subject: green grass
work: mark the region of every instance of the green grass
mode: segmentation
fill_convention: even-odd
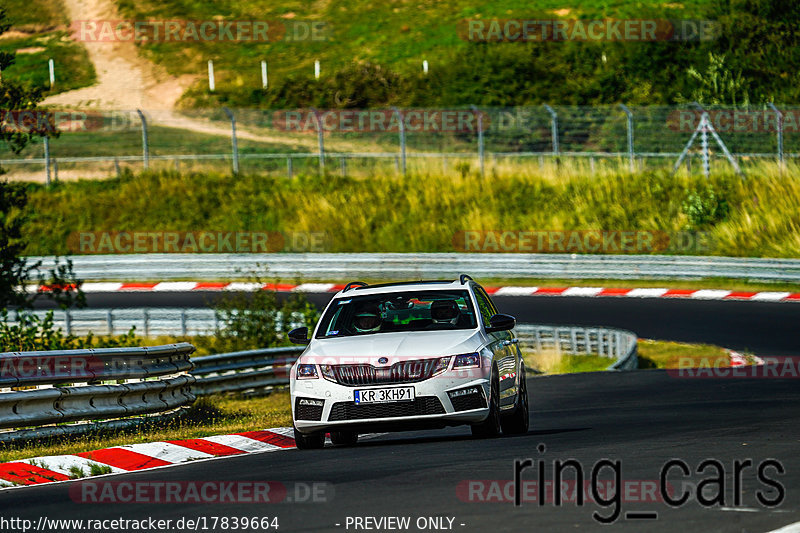
[[[71,40],[67,28],[70,21],[65,14],[65,8],[61,0],[5,0],[3,4],[11,27],[10,33],[0,40],[0,52],[14,53],[20,50],[28,49],[28,53],[17,53],[15,63],[2,72],[4,78],[27,83],[44,91],[45,95],[54,94],[91,85],[96,81],[96,74],[84,47]],[[55,86],[50,89],[48,59],[53,59],[55,64]]]
[[[639,339],[638,344],[639,368],[643,369],[650,368],[670,369],[709,366],[715,367],[722,366],[726,367],[730,365],[730,361],[728,353],[725,349],[717,346],[705,344],[692,344],[667,341],[660,341],[645,339]]]
[[[24,82],[41,89],[47,94],[54,94],[91,85],[96,79],[96,74],[84,47],[70,40],[66,31],[44,32],[21,38],[0,40],[0,51],[13,53],[21,49],[38,50],[32,53],[18,53],[14,64],[2,73],[3,77]],[[50,91],[48,59],[54,59],[56,85]]]
[[[564,9],[564,3],[557,0],[540,0],[531,3],[518,0],[503,0],[499,2],[460,0],[445,2],[434,1],[377,3],[364,0],[346,2],[304,3],[290,0],[275,2],[252,0],[225,3],[175,0],[117,0],[123,15],[133,19],[166,19],[205,20],[224,16],[225,20],[320,21],[326,23],[328,40],[319,42],[282,40],[267,44],[251,42],[226,42],[150,43],[142,46],[143,53],[175,74],[192,74],[202,76],[190,92],[187,104],[202,105],[209,103],[205,73],[207,59],[214,59],[218,95],[224,102],[228,94],[235,98],[261,88],[260,60],[269,60],[270,87],[279,86],[289,75],[313,72],[314,60],[320,60],[323,78],[351,62],[373,62],[398,72],[420,72],[423,59],[428,59],[432,73],[452,61],[458,52],[474,44],[461,39],[457,28],[460,20],[476,18],[557,18],[556,11]],[[664,2],[647,0],[633,4],[622,1],[609,2],[591,0],[559,14],[568,18],[589,17],[641,18],[644,13],[657,13],[666,18],[689,18],[700,15],[708,0],[694,0],[665,6]]]
[[[74,454],[118,445],[180,439],[199,438],[212,435],[227,434],[278,427],[291,426],[291,412],[288,392],[277,392],[265,397],[248,399],[232,396],[210,396],[197,401],[186,416],[166,422],[153,421],[148,427],[71,437],[60,437],[16,444],[0,444],[0,462],[14,461],[39,456]],[[81,474],[94,476],[108,473],[99,465]]]
[[[327,252],[446,252],[459,250],[453,236],[464,230],[646,230],[667,232],[706,231],[714,246],[698,250],[701,255],[760,257],[800,257],[800,222],[796,215],[800,197],[800,184],[796,167],[782,176],[768,165],[744,179],[731,174],[712,175],[712,179],[662,172],[593,176],[578,172],[540,172],[538,168],[520,167],[481,177],[474,172],[415,172],[406,177],[391,174],[342,177],[303,175],[290,181],[285,176],[248,174],[235,177],[216,173],[176,174],[172,172],[146,173],[117,180],[65,182],[49,190],[33,184],[25,234],[30,238],[27,254],[42,255],[67,253],[67,237],[74,231],[270,231],[327,233]]]

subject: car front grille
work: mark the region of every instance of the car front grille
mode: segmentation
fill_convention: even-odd
[[[342,365],[334,365],[333,370],[336,380],[339,384],[347,386],[355,386],[410,383],[422,381],[431,377],[437,362],[436,358],[429,359],[398,362],[389,367],[381,368],[366,364]]]
[[[469,394],[450,398],[452,404],[455,411],[462,411],[485,408],[488,406],[482,393],[478,393],[476,394]]]
[[[337,421],[384,418],[444,414],[445,410],[439,399],[434,396],[430,397],[417,397],[414,401],[386,403],[366,404],[357,405],[350,402],[341,402],[333,404],[328,421]]]
[[[295,416],[297,420],[321,421],[324,406],[324,402],[320,405],[301,405],[301,398],[297,398],[295,404]]]

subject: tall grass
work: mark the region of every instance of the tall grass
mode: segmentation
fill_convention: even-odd
[[[490,167],[485,178],[480,176],[473,162],[457,161],[443,173],[440,161],[414,168],[406,178],[390,169],[379,173],[300,175],[291,180],[282,175],[160,172],[127,175],[118,180],[63,182],[49,190],[33,184],[27,228],[30,254],[65,253],[68,233],[76,231],[198,231],[203,230],[309,232],[327,232],[328,252],[454,252],[454,233],[464,230],[604,230],[707,231],[713,247],[700,252],[728,256],[800,257],[800,173],[794,165],[783,171],[773,164],[763,164],[749,168],[744,178],[732,173],[715,173],[708,179],[681,171],[674,175],[664,169],[631,174],[612,168],[597,168],[594,176],[579,166],[547,164],[543,167],[505,163]]]

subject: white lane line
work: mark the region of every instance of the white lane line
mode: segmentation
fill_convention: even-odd
[[[792,294],[789,292],[759,292],[749,299],[752,301],[778,301],[784,299]]]
[[[232,282],[222,289],[228,291],[236,291],[249,292],[257,290],[264,286],[264,284],[255,282]]]
[[[102,282],[89,282],[82,284],[81,289],[85,292],[116,292],[122,287],[122,283]]]
[[[508,287],[503,287],[497,290],[493,295],[508,296],[526,296],[533,295],[538,289],[538,287],[524,287],[506,286]]]
[[[561,296],[595,296],[604,290],[602,287],[570,287],[563,292]]]
[[[168,462],[173,463],[179,463],[191,460],[211,458],[215,456],[210,454],[170,443],[164,442],[154,442],[152,443],[140,443],[136,444],[119,446],[118,448],[125,449]]]
[[[319,293],[323,293],[328,292],[336,285],[332,283],[328,284],[322,283],[305,283],[296,286],[292,290],[292,292],[300,292]]]
[[[253,439],[239,435],[219,435],[215,436],[204,437],[204,440],[210,441],[243,451],[244,452],[256,452],[268,450],[273,450],[284,449],[280,447]],[[272,428],[268,431],[274,431]]]
[[[632,289],[624,296],[629,297],[648,298],[653,297],[660,297],[666,293],[669,290],[665,288],[635,288],[637,289]]]
[[[30,459],[25,459],[24,462],[69,476],[74,475],[72,468],[79,470],[86,477],[91,476],[91,466],[95,465],[104,469],[111,468],[111,473],[117,473],[126,472],[125,470],[78,456],[74,455],[60,455],[54,456],[37,457]]]
[[[791,524],[790,524],[778,529],[766,533],[800,533],[800,522],[796,522]]]
[[[692,299],[721,299],[729,295],[733,291],[725,290],[713,290],[710,289],[706,290],[698,290],[694,292],[691,296]]]
[[[153,287],[152,291],[161,291],[182,292],[191,291],[197,286],[197,282],[159,282]]]

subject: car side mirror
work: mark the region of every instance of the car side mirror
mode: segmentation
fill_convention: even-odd
[[[292,343],[297,344],[301,344],[306,345],[310,343],[310,339],[308,337],[308,327],[302,327],[291,330],[288,334],[289,339]]]
[[[515,317],[505,314],[494,314],[490,320],[490,325],[486,327],[486,332],[489,333],[512,330],[515,327],[516,321]]]

